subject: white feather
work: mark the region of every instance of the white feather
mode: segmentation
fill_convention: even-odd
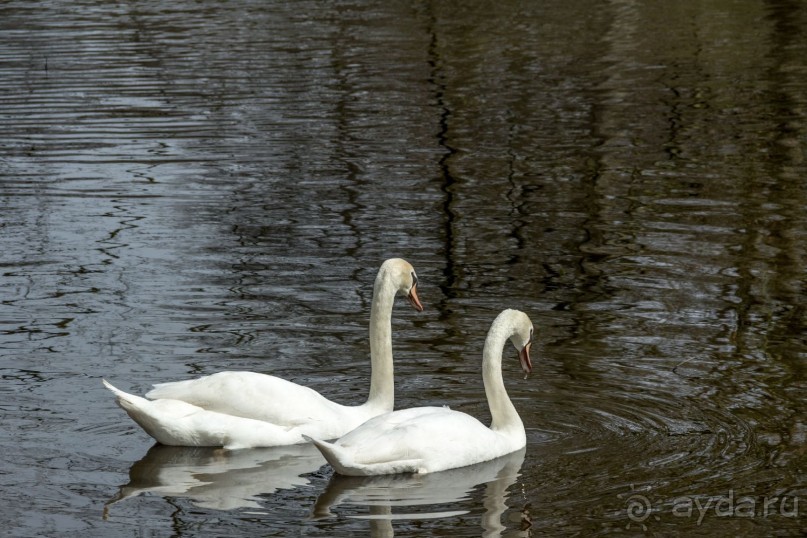
[[[462,467],[494,459],[518,450],[526,446],[526,436],[523,424],[505,391],[501,374],[501,359],[504,345],[509,338],[523,354],[528,349],[533,327],[525,313],[508,309],[499,315],[493,323],[487,337],[483,357],[483,379],[492,417],[491,427],[487,427],[470,415],[443,407],[424,407],[407,409],[384,414],[371,419],[332,443],[312,439],[328,461],[339,474],[359,476],[400,473],[404,472],[427,473]]]
[[[346,406],[331,401],[310,388],[276,377],[252,372],[221,372],[197,379],[158,384],[146,395],[149,400],[123,392],[104,381],[105,386],[115,393],[119,404],[135,422],[160,443],[178,446],[223,446],[230,448],[267,447],[305,442],[304,434],[327,440],[339,437],[372,417],[393,410],[394,398],[391,333],[391,314],[395,296],[399,293],[405,294],[416,309],[422,310],[416,291],[417,279],[413,267],[403,259],[389,259],[382,264],[375,282],[371,310],[370,333],[370,349],[372,369],[368,399],[363,405]]]

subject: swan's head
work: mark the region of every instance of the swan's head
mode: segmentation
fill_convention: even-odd
[[[386,260],[382,265],[378,277],[380,279],[388,280],[398,293],[406,296],[411,305],[419,312],[424,310],[417,294],[417,289],[418,279],[415,271],[412,265],[403,259],[396,258]]]
[[[526,377],[532,370],[532,365],[530,357],[530,350],[534,331],[533,326],[528,316],[523,312],[516,310],[506,310],[499,316],[506,316],[511,330],[510,341],[517,349],[522,369]]]

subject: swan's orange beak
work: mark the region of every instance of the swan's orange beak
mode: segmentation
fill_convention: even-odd
[[[417,294],[416,289],[417,285],[416,284],[412,286],[407,298],[410,303],[418,312],[423,312],[424,308],[420,302]]]
[[[525,378],[531,373],[532,367],[531,360],[529,354],[531,344],[529,341],[519,353],[519,357],[521,364],[522,369],[525,374]]]

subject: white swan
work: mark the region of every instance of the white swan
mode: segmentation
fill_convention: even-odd
[[[391,313],[395,296],[399,293],[405,294],[416,310],[424,310],[417,295],[417,276],[412,266],[403,259],[389,259],[382,264],[375,281],[371,308],[370,333],[371,374],[369,397],[364,404],[356,406],[341,405],[327,399],[314,390],[277,377],[251,372],[221,372],[196,379],[155,385],[146,395],[150,400],[121,391],[104,380],[103,384],[116,395],[118,403],[136,423],[161,444],[178,446],[223,446],[227,449],[279,446],[306,442],[303,435],[324,439],[334,439],[353,429],[370,418],[392,410],[394,403],[394,390],[391,335]]]
[[[501,369],[502,354],[505,343],[509,339],[519,351],[521,365],[525,373],[529,373],[532,367],[529,355],[533,328],[527,314],[514,310],[504,310],[494,321],[488,333],[483,350],[483,380],[493,422],[489,428],[469,415],[443,407],[421,407],[387,413],[373,418],[332,443],[311,439],[338,474],[360,476],[400,473],[428,473],[466,466],[490,460],[519,450],[526,446],[526,436],[523,424],[504,387]]]

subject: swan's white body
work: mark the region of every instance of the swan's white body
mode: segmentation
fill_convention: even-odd
[[[532,326],[528,317],[521,311],[505,310],[494,321],[488,333],[483,352],[483,380],[492,418],[492,426],[488,427],[469,415],[442,407],[421,407],[387,413],[373,418],[332,443],[311,439],[339,474],[358,476],[404,473],[428,473],[466,466],[494,459],[521,449],[526,446],[526,436],[523,424],[507,394],[502,380],[501,365],[503,347],[508,339],[518,348],[523,369],[528,373],[531,368],[529,354]]]
[[[121,391],[104,380],[104,385],[115,393],[118,403],[136,423],[161,444],[179,446],[223,446],[230,449],[287,445],[306,442],[305,436],[327,439],[337,438],[373,417],[392,410],[394,398],[391,332],[391,313],[395,297],[399,292],[405,294],[416,309],[423,310],[416,293],[417,278],[411,265],[402,259],[390,259],[383,263],[375,280],[370,325],[370,348],[372,368],[369,397],[363,405],[345,406],[331,401],[311,389],[274,376],[250,372],[221,372],[197,379],[159,384],[146,395],[150,400]]]

